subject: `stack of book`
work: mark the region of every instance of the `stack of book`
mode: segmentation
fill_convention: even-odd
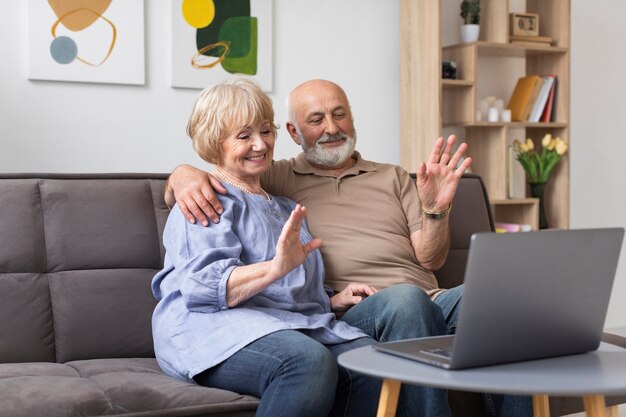
[[[555,110],[556,102],[555,98],[557,86],[557,76],[553,74],[541,76],[537,75],[530,75],[519,78],[514,89],[507,107],[511,110],[511,120],[523,122],[555,122]]]

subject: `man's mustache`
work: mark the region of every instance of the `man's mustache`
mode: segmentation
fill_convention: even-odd
[[[322,144],[339,140],[346,140],[349,138],[344,134],[339,134],[337,135],[325,135],[316,142],[317,145]]]

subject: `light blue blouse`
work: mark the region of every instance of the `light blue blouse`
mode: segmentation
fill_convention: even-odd
[[[323,344],[334,344],[366,336],[360,330],[337,320],[331,310],[329,296],[323,283],[324,275],[323,263],[319,250],[312,252],[302,264],[255,296],[233,308],[226,305],[226,284],[232,271],[235,267],[273,259],[275,247],[283,227],[296,203],[284,197],[274,197],[268,202],[264,196],[247,193],[225,184],[230,194],[225,196],[217,195],[224,209],[219,223],[205,227],[187,222],[177,205],[172,209],[164,230],[163,241],[166,251],[163,270],[153,277],[152,290],[158,302],[154,312],[152,322],[155,353],[160,366],[166,374],[190,381],[196,375],[224,361],[246,345],[272,332],[287,329],[298,329]],[[300,240],[304,244],[312,240],[305,223],[301,230]]]

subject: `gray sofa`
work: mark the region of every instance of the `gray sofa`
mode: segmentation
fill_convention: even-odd
[[[156,302],[150,290],[151,278],[162,267],[163,251],[160,238],[168,212],[161,195],[166,175],[4,175],[0,176],[0,417],[58,417],[111,415],[143,416],[253,416],[258,403],[257,399],[226,391],[196,386],[170,378],[162,373],[154,358],[151,330],[151,315]]]
[[[166,174],[57,175],[0,174],[0,417],[64,416],[253,416],[258,403],[256,398],[227,391],[197,386],[170,378],[162,373],[154,358],[150,321],[155,302],[150,289],[151,278],[161,268],[164,252],[160,238],[168,213],[162,195]],[[474,231],[494,229],[486,193],[479,177],[466,175],[462,180],[451,211],[452,244],[448,261],[437,274],[442,286],[451,287],[461,282],[466,261],[469,238]],[[452,393],[451,401],[456,416],[480,416],[481,403],[475,394]],[[582,410],[580,403],[567,399],[554,399],[553,416]],[[625,402],[623,397],[612,402]]]

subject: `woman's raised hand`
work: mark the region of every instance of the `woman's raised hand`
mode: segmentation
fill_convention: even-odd
[[[306,207],[297,204],[283,228],[276,247],[276,254],[271,263],[271,267],[272,275],[276,274],[277,278],[285,275],[293,269],[304,262],[309,253],[321,247],[322,243],[321,239],[313,239],[304,246],[300,240],[300,232],[306,212]]]

